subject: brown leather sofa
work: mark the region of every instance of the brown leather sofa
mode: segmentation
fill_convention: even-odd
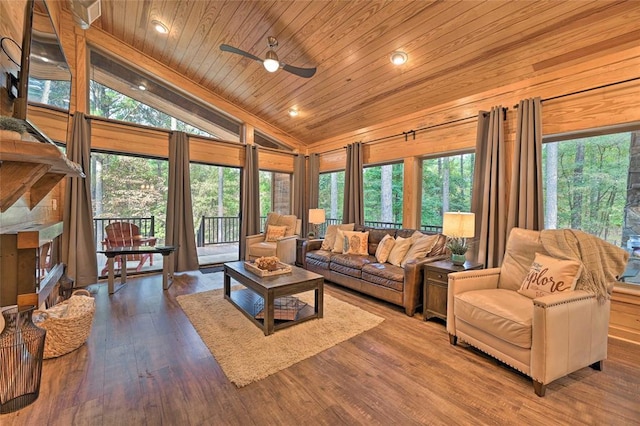
[[[420,303],[423,278],[422,266],[426,263],[449,257],[445,246],[446,237],[440,234],[437,242],[427,257],[422,259],[408,261],[403,268],[389,263],[378,263],[375,255],[378,244],[387,233],[394,237],[409,238],[415,233],[416,229],[381,229],[365,227],[356,227],[356,231],[369,231],[368,246],[368,255],[360,255],[336,253],[321,249],[322,239],[308,240],[303,243],[303,261],[305,269],[315,272],[324,276],[327,280],[403,307],[407,315],[413,316]],[[422,232],[427,236],[433,233]]]

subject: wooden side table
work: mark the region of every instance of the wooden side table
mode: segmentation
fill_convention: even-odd
[[[424,277],[423,284],[423,320],[427,320],[433,317],[436,317],[446,321],[447,315],[448,279],[449,273],[471,270],[482,269],[483,264],[466,261],[462,266],[455,265],[449,260],[435,261],[437,262],[428,263],[423,266]]]

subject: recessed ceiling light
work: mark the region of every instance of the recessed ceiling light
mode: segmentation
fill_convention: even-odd
[[[299,111],[295,108],[290,108],[288,112],[288,113],[291,117],[295,117],[299,115]]]
[[[144,85],[140,84],[138,87],[139,90],[144,91],[146,90],[146,87]]]
[[[404,52],[400,51],[396,51],[392,53],[390,57],[390,61],[395,65],[401,65],[407,62],[408,59],[408,55]]]
[[[164,24],[160,21],[156,20],[152,20],[151,23],[156,31],[162,34],[166,34],[170,31],[169,30],[165,24]]]

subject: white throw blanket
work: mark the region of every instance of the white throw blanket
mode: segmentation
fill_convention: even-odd
[[[588,291],[595,294],[601,303],[610,297],[609,290],[610,285],[617,281],[618,277],[622,274],[626,267],[629,255],[626,251],[599,238],[578,230],[561,229],[559,230],[541,230],[541,241],[546,251],[552,256],[563,259],[579,260],[583,265],[583,270],[577,282],[576,289]]]

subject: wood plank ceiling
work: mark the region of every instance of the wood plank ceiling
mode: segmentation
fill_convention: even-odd
[[[636,45],[640,39],[640,2],[582,1],[303,1],[274,1],[102,0],[102,15],[93,25],[98,27],[291,135],[306,145],[490,89],[530,78],[545,71]],[[267,49],[266,38],[274,35],[280,42],[276,52],[282,62],[299,67],[318,67],[316,75],[308,80],[280,70],[269,74],[258,62],[219,50],[219,44],[226,43],[263,58]],[[388,56],[397,49],[409,54],[409,62],[400,66],[392,65]],[[151,20],[159,20],[168,27],[169,33],[163,36],[152,29]],[[292,107],[299,109],[300,115],[292,119],[286,112]]]

